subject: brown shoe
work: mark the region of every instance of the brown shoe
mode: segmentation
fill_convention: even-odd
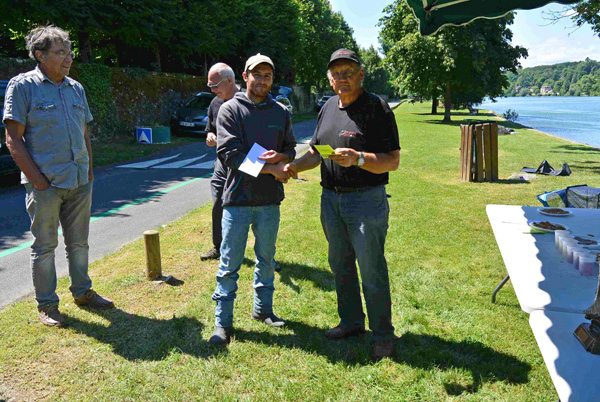
[[[344,339],[353,336],[357,336],[365,334],[365,328],[361,326],[359,327],[353,327],[349,328],[338,325],[338,326],[329,330],[325,332],[325,336],[327,339],[334,340]]]
[[[101,310],[114,308],[114,303],[110,299],[103,297],[99,295],[93,290],[89,289],[83,296],[74,298],[75,305],[82,306]]]
[[[58,305],[53,305],[39,309],[39,317],[42,323],[49,326],[58,327],[62,327],[66,326],[66,320],[61,314],[58,308]]]
[[[215,247],[213,247],[213,248],[204,254],[200,256],[200,258],[202,261],[207,260],[215,260],[220,258],[220,254],[219,250]]]
[[[384,340],[375,341],[372,350],[371,358],[376,361],[383,359],[385,357],[391,357],[395,352],[394,339],[390,339]]]

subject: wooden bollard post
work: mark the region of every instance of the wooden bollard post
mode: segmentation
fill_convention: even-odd
[[[143,233],[145,242],[146,252],[146,271],[148,279],[152,280],[162,276],[161,257],[160,251],[160,247],[159,232],[155,230],[148,230]]]

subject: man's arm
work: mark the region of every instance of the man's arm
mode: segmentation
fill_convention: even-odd
[[[232,111],[228,108],[229,104],[228,102],[221,107],[217,120],[217,154],[226,167],[237,170],[247,155],[244,151],[244,147],[242,133],[242,128],[240,124],[234,117]]]
[[[365,163],[359,167],[372,173],[379,174],[397,170],[399,163],[399,159],[400,153],[398,149],[387,153],[371,153],[363,152]],[[359,151],[349,148],[336,148],[336,155],[332,154],[328,158],[344,167],[358,165]]]
[[[284,171],[289,173],[291,177],[297,177],[299,172],[309,170],[314,168],[320,165],[321,156],[315,149],[311,147],[303,156],[299,158],[288,164],[284,167]]]
[[[6,120],[6,144],[15,162],[33,186],[37,189],[42,191],[47,189],[50,187],[50,183],[46,177],[41,172],[33,160],[30,154],[26,148],[23,141],[23,137],[25,130],[25,126],[13,120]]]
[[[87,125],[84,125],[84,136],[85,142],[89,157],[89,168],[88,177],[90,182],[94,180],[93,167],[93,163],[92,148],[91,143],[88,132]]]

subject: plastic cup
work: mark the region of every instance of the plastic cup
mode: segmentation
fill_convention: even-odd
[[[557,230],[554,232],[555,236],[555,246],[560,249],[560,244],[564,236],[569,236],[569,232],[566,230]]]
[[[573,250],[573,265],[575,269],[579,269],[579,261],[581,256],[584,255],[589,254],[589,251],[580,247]]]
[[[573,263],[574,256],[574,252],[577,250],[581,250],[582,249],[580,245],[576,242],[567,242],[567,244],[566,249],[567,247],[566,258],[568,263]]]
[[[592,275],[596,260],[596,256],[589,253],[585,255],[581,255],[579,259],[579,265],[578,267],[580,274],[587,276],[588,276]]]
[[[577,243],[577,241],[571,238],[567,238],[569,239],[563,239],[561,243],[561,249],[562,255],[566,258],[567,258],[568,246],[571,245],[576,245]]]

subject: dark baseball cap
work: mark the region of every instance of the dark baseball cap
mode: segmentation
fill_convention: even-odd
[[[341,48],[343,49],[339,49],[332,53],[330,60],[326,68],[330,68],[333,62],[344,59],[352,61],[360,65],[361,64],[359,59],[357,55],[354,51],[347,49]]]

